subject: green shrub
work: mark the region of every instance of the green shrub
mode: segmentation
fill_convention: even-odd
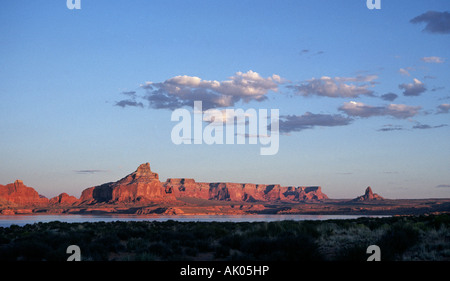
[[[416,244],[419,240],[420,235],[419,230],[408,223],[404,222],[402,223],[397,223],[392,226],[380,239],[376,244],[381,248],[382,258],[384,260],[394,260],[399,259],[404,252],[409,248]]]

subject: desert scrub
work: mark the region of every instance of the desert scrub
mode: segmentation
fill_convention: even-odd
[[[420,238],[421,243],[418,243],[407,250],[401,255],[401,260],[410,261],[433,261],[437,260],[444,261],[450,261],[450,227],[443,225],[436,229],[431,229],[428,231],[421,231],[419,240]]]
[[[80,223],[66,223],[56,222],[31,224],[21,227],[14,225],[4,228],[0,226],[0,260],[67,260],[66,248],[70,245],[80,246],[82,260],[221,260],[266,261],[331,260],[350,260],[363,261],[367,259],[366,248],[374,244],[381,247],[381,260],[450,260],[450,215],[440,215],[401,217],[371,218],[363,218],[351,220],[254,222],[235,223],[231,222],[178,222],[174,221],[160,222],[144,221]]]
[[[371,229],[367,226],[361,223],[356,223],[350,224],[347,222],[343,227],[333,222],[325,222],[317,227],[321,235],[318,241],[320,251],[326,260],[363,260],[368,257],[366,255],[366,250],[368,246],[376,243],[384,233],[384,229]]]
[[[383,260],[400,260],[403,253],[408,249],[417,244],[420,240],[421,230],[408,221],[401,221],[395,223],[391,228],[386,231],[376,244],[382,249]]]

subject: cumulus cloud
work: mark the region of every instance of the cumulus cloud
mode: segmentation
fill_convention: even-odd
[[[239,124],[238,121],[240,121],[244,124],[248,124],[248,120],[257,118],[257,111],[253,109],[246,110],[246,111],[242,110],[242,112],[238,114],[235,110],[231,110],[228,115],[227,109],[218,110],[217,108],[213,110],[209,110],[203,111],[203,121],[209,123],[215,123],[221,126],[228,123]],[[237,116],[245,118],[243,120],[238,120]]]
[[[386,93],[388,94],[383,94],[381,97],[381,99],[388,101],[394,101],[397,97],[398,99],[398,95],[393,93]]]
[[[444,63],[445,59],[440,57],[434,56],[430,56],[432,57],[425,57],[421,58],[421,60],[427,63]]]
[[[266,78],[251,70],[245,73],[239,72],[225,81],[205,80],[198,77],[185,75],[173,77],[162,82],[147,82],[139,86],[146,91],[143,99],[149,102],[149,106],[157,109],[164,108],[172,110],[187,105],[192,107],[193,101],[202,101],[204,109],[211,108],[232,106],[239,101],[249,102],[254,100],[259,101],[265,100],[269,91],[277,91],[279,84],[284,83],[284,79],[275,74]]]
[[[290,85],[289,88],[294,89],[295,93],[300,95],[307,96],[314,95],[330,97],[351,97],[353,98],[362,95],[373,96],[373,91],[369,89],[375,83],[374,80],[378,78],[376,75],[370,75],[364,76],[360,75],[355,77],[335,77],[333,78],[326,76],[319,78],[313,78],[300,85]]]
[[[298,132],[307,129],[311,129],[317,126],[323,127],[327,127],[342,126],[349,125],[354,119],[338,114],[314,114],[310,112],[307,112],[303,115],[290,115],[280,116],[279,127],[280,132],[283,133]]]
[[[399,85],[399,88],[403,90],[403,95],[406,96],[418,96],[427,90],[424,83],[415,78],[413,80],[413,83],[404,83]]]
[[[450,111],[450,104],[442,104],[438,106],[438,112],[436,113],[441,114],[449,113]]]
[[[360,102],[351,101],[343,104],[338,110],[345,112],[348,116],[355,116],[359,117],[366,118],[374,116],[389,116],[400,119],[405,119],[414,116],[420,112],[418,111],[422,108],[419,106],[410,106],[402,104],[391,104],[383,106],[371,106]]]
[[[446,11],[446,12],[429,11],[422,14],[410,20],[411,23],[416,24],[421,23],[425,23],[425,27],[422,31],[430,33],[446,34],[450,34],[450,13]]]

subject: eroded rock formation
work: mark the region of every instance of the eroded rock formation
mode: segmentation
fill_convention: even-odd
[[[366,188],[365,193],[365,194],[354,199],[352,200],[355,201],[369,201],[380,200],[384,200],[384,198],[377,194],[374,194],[372,191],[371,187],[370,186]]]
[[[12,213],[10,208],[15,208],[15,214],[21,208],[31,213],[35,207],[46,208],[54,212],[70,212],[74,208],[81,212],[92,212],[100,208],[105,212],[109,207],[104,204],[113,204],[112,212],[117,211],[120,206],[134,207],[139,205],[140,213],[157,213],[153,207],[148,210],[142,207],[149,206],[148,203],[164,204],[164,212],[181,214],[182,209],[166,209],[177,206],[176,202],[181,203],[176,199],[191,198],[218,201],[243,202],[288,202],[321,201],[328,198],[321,190],[320,186],[305,187],[281,186],[277,184],[262,184],[217,182],[213,183],[197,182],[193,179],[185,178],[170,178],[164,183],[160,182],[158,174],[151,171],[149,162],[139,166],[136,171],[115,182],[106,183],[83,190],[79,199],[64,192],[50,200],[40,195],[33,188],[25,186],[22,181],[18,180],[5,186],[0,185],[0,205],[2,214]]]
[[[106,202],[107,203],[132,203],[153,201],[168,201],[175,200],[175,196],[170,192],[166,192],[165,188],[159,180],[158,174],[151,171],[149,163],[146,163],[139,166],[136,171],[116,182],[106,183],[102,185],[89,188],[83,191],[79,201],[80,204],[90,204]]]
[[[67,193],[61,193],[61,194],[57,196],[50,199],[49,202],[50,205],[59,205],[70,206],[78,202],[78,200],[76,197],[68,195]]]
[[[13,183],[5,185],[7,186],[0,185],[0,198],[6,203],[14,204],[20,206],[43,206],[48,204],[48,199],[40,195],[34,189],[23,184],[22,180],[17,180]]]
[[[192,197],[210,200],[243,201],[246,202],[269,201],[320,201],[328,198],[321,190],[321,186],[307,187],[283,187],[277,184],[272,185],[243,183],[232,183],[228,182],[220,183],[207,183],[197,182],[193,179],[180,178],[182,179],[168,179],[164,184],[166,190],[170,190],[176,197]]]

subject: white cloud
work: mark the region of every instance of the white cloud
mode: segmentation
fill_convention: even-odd
[[[407,83],[409,84],[404,83],[399,85],[399,89],[403,89],[403,95],[406,96],[418,96],[427,90],[424,83],[419,80],[415,78],[413,79],[413,83]]]
[[[385,108],[384,113],[384,115],[389,115],[394,117],[397,118],[403,119],[414,116],[420,112],[418,111],[422,108],[419,106],[411,106],[403,104],[390,104]]]
[[[216,81],[215,85],[210,88],[222,94],[241,97],[259,100],[264,96],[271,90],[276,92],[278,88],[277,82],[281,81],[280,76],[274,74],[270,77],[266,78],[261,77],[259,74],[250,70],[247,73],[237,72],[235,76],[230,77],[230,80],[224,81],[220,83]]]
[[[438,112],[436,113],[441,114],[449,113],[450,111],[450,104],[442,104],[438,106]]]
[[[400,68],[399,71],[399,73],[403,75],[410,76],[410,73],[408,72],[409,71],[403,68]]]
[[[231,109],[229,113],[227,109],[217,110],[219,109],[211,109],[203,112],[203,119],[201,119],[205,122],[210,122],[221,123],[220,125],[228,123],[236,123],[236,118],[238,114],[239,117],[250,118],[255,118],[258,116],[257,115],[256,111],[252,110],[248,110],[244,111],[240,114],[236,113],[234,109]],[[246,120],[241,120],[245,123]]]
[[[332,97],[357,97],[361,95],[366,95],[370,96],[373,95],[373,91],[368,89],[370,87],[376,82],[373,81],[379,77],[375,75],[366,75],[368,76],[345,77],[336,77],[332,78],[327,76],[323,76],[320,78],[313,78],[302,84],[289,86],[291,88],[295,90],[297,94],[305,96],[314,95]]]
[[[164,108],[173,109],[188,105],[192,106],[194,100],[202,101],[205,109],[209,108],[233,106],[236,102],[240,101],[249,102],[253,100],[261,101],[267,98],[267,94],[271,91],[277,92],[279,84],[287,82],[277,74],[264,78],[258,73],[250,70],[244,73],[238,72],[227,80],[222,81],[212,80],[206,80],[195,76],[181,75],[170,78],[162,82],[146,82],[139,86],[147,92],[143,98],[149,102],[150,107],[157,108]],[[127,105],[132,106],[129,102]]]
[[[354,119],[338,114],[333,115],[329,114],[315,114],[310,112],[306,112],[305,114],[298,116],[299,115],[294,115],[280,116],[280,120],[279,127],[281,133],[288,133],[296,131],[301,131],[307,129],[311,129],[317,126],[323,127],[327,127],[342,126],[349,125]]]
[[[420,59],[423,61],[429,63],[444,63],[445,59],[440,57],[434,56],[430,56],[432,57],[424,57]]]
[[[371,106],[360,102],[350,101],[352,102],[347,102],[342,105],[339,110],[344,112],[350,116],[356,116],[366,118],[374,116],[390,116],[395,118],[404,119],[414,116],[420,112],[418,111],[422,108],[419,106],[410,106],[402,104],[391,104],[383,106]]]

